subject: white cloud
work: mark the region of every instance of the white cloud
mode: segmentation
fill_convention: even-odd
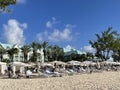
[[[37,35],[38,41],[42,42],[43,41],[43,37],[42,39],[43,36],[42,33],[38,33]]]
[[[47,37],[48,35],[48,31],[44,31],[44,36]]]
[[[71,41],[72,40],[72,36],[71,33],[72,33],[70,29],[66,28],[65,28],[63,32],[60,33],[61,39],[62,40]]]
[[[39,42],[43,42],[45,39],[46,41],[49,35],[48,31],[43,31],[45,32],[41,32],[37,34],[36,33],[36,37]]]
[[[25,23],[22,24],[18,22],[18,21],[14,19],[10,19],[8,22],[8,24],[4,25],[3,24],[4,30],[4,35],[6,39],[7,43],[14,44],[18,44],[23,45],[25,42],[25,38],[23,34],[25,32],[23,30],[27,28],[27,24]]]
[[[17,0],[17,3],[22,4],[26,3],[27,0]]]
[[[27,28],[27,24],[25,23],[21,24],[18,24],[23,28]]]
[[[54,42],[63,41],[71,41],[72,40],[72,36],[71,33],[72,33],[70,29],[65,28],[63,31],[61,31],[57,29],[54,30],[52,34],[48,36],[48,38],[49,40]]]
[[[53,16],[51,21],[47,21],[46,24],[47,29],[48,28],[52,28],[53,26],[54,25],[58,23],[58,22],[55,17],[54,18]]]
[[[50,41],[53,42],[58,42],[71,41],[73,39],[72,32],[70,29],[66,28],[62,31],[58,30],[59,29],[54,29],[54,31],[50,33],[51,32],[46,31],[36,34],[37,39],[40,41],[46,40],[45,39]]]
[[[76,27],[76,25],[68,24],[67,23],[66,28],[70,28],[71,29]]]
[[[61,22],[57,21],[55,17],[52,17],[52,20],[46,22],[46,28],[47,30],[43,32],[39,32],[41,33],[39,37],[43,36],[41,37],[45,40],[47,40],[51,42],[64,42],[73,40],[73,36],[75,35],[76,36],[76,34],[75,33],[77,32],[74,33],[72,31],[73,28],[77,26],[70,24],[66,24],[64,28],[61,30],[60,29],[55,27],[56,26],[53,26]],[[51,29],[49,32],[48,29]],[[37,36],[38,38],[38,35]],[[39,41],[39,38],[38,39]]]
[[[46,24],[47,29],[48,28],[52,28],[53,23],[50,21],[49,20]]]
[[[51,41],[58,42],[60,39],[59,35],[60,37],[60,31],[58,30],[54,30],[54,32],[49,36],[48,37],[49,40]]]
[[[52,19],[55,23],[56,22],[56,18],[54,17],[52,17]]]
[[[72,50],[77,52],[79,54],[86,54],[86,52],[79,50],[76,49],[70,45],[67,45],[64,49],[63,47],[64,52],[68,52],[72,51]]]
[[[88,46],[84,46],[82,50],[86,52],[94,53],[95,51],[94,47],[93,49],[90,45]]]

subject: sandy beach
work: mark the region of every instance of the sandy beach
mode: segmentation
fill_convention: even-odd
[[[0,90],[120,90],[120,72],[103,72],[101,73],[84,74],[69,76],[59,77],[47,78],[43,78],[27,79],[0,79]]]

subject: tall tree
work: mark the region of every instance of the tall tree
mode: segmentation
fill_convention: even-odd
[[[41,51],[42,47],[43,46],[39,43],[38,42],[37,49],[40,51]],[[41,59],[41,53],[42,52],[37,52],[37,58]]]
[[[0,58],[2,62],[3,60],[3,56],[6,52],[7,51],[3,48],[0,48]]]
[[[20,51],[16,48],[11,48],[7,50],[8,55],[9,55],[11,63],[13,61],[13,57],[15,53],[16,54]]]
[[[114,61],[119,61],[120,63],[120,37],[116,39],[112,47],[113,47],[113,52],[112,56],[114,59]]]
[[[83,62],[83,61],[87,60],[86,54],[82,54],[79,56],[80,60],[79,61]]]
[[[86,55],[87,59],[93,59],[94,57],[93,53],[87,52]]]
[[[46,60],[46,56],[47,52],[46,48],[48,47],[48,42],[46,41],[44,41],[42,45],[43,49],[44,57],[44,62]]]
[[[55,60],[58,60],[58,57],[60,53],[60,47],[56,45],[53,47],[53,51],[55,58]]]
[[[28,56],[28,53],[31,51],[30,46],[26,45],[24,45],[21,49],[24,55],[24,62],[25,62],[29,61],[27,60]]]
[[[41,54],[36,51],[41,50],[42,46],[42,45],[36,42],[32,42],[31,46],[33,50],[33,60],[31,61],[37,62],[37,58],[40,57]]]
[[[33,61],[36,62],[37,60],[37,55],[38,43],[34,42],[32,42],[31,46],[33,50]]]
[[[0,12],[4,12],[5,11],[9,12],[11,11],[7,8],[8,6],[16,4],[16,0],[0,0]]]
[[[47,55],[48,61],[53,61],[49,59],[53,58],[52,57],[52,49],[53,47],[52,46],[48,46],[47,49]]]
[[[96,51],[95,55],[100,58],[103,60],[101,61],[107,61],[105,60],[109,59],[110,55],[110,53],[112,50],[112,45],[113,45],[115,40],[118,35],[116,31],[112,31],[112,27],[110,27],[105,31],[100,34],[102,35],[96,34],[97,40],[95,41],[91,41],[90,39],[89,43],[90,43],[92,47],[96,49]]]

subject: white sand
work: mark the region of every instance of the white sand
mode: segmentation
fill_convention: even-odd
[[[120,90],[120,72],[102,72],[104,73],[99,73],[85,74],[70,76],[59,77],[49,78],[45,78],[29,79],[0,79],[0,90]]]

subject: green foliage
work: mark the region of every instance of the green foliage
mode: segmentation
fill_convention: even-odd
[[[31,62],[36,62],[34,60],[34,56],[32,54],[29,60]]]
[[[86,52],[88,53],[86,55],[87,59],[93,59],[94,57],[93,53]]]
[[[120,37],[116,39],[112,47],[113,49],[113,53],[112,57],[114,58],[114,61],[119,61],[120,63]]]
[[[58,47],[60,46],[54,45],[56,46],[47,46],[46,51],[46,57],[47,61],[51,61],[58,60],[58,61],[63,60],[64,55],[63,48]]]
[[[31,50],[30,47],[31,46],[25,45],[21,48],[21,49],[24,55],[24,62],[27,62],[28,54]]]
[[[37,60],[38,55],[37,51],[39,48],[39,51],[42,47],[42,45],[36,42],[32,42],[31,46],[33,50],[33,58],[32,56],[33,60],[32,61],[36,62]]]
[[[96,54],[95,52],[96,57],[101,58],[103,62],[104,60],[105,62],[108,58],[109,60],[110,54],[110,52],[113,51],[113,45],[115,44],[116,38],[117,38],[119,34],[115,31],[112,31],[112,27],[110,27],[105,31],[101,32],[101,35],[97,34],[96,33],[97,40],[95,41],[91,41],[90,39],[89,43],[90,43],[92,47],[96,49]]]
[[[46,56],[47,52],[46,49],[48,46],[48,42],[46,41],[45,40],[42,44],[44,56],[44,61],[46,60]]]
[[[10,63],[10,60],[8,59],[3,59],[2,63],[3,62]]]
[[[66,56],[64,56],[62,60],[63,62],[67,62],[73,60],[82,62],[87,60],[87,58],[88,58],[86,54],[74,54],[73,52],[73,54]]]
[[[53,47],[53,55],[55,56],[54,59],[57,60],[58,60],[58,56],[60,55],[61,51],[60,47],[56,45]]]
[[[18,53],[20,51],[16,48],[10,48],[12,49],[8,49],[7,52],[9,56],[11,61],[13,61],[13,55]]]
[[[0,0],[0,12],[4,12],[5,11],[9,12],[11,11],[7,8],[8,6],[16,4],[16,0]]]
[[[2,62],[3,60],[3,56],[6,52],[7,51],[3,48],[0,48],[0,58]]]

